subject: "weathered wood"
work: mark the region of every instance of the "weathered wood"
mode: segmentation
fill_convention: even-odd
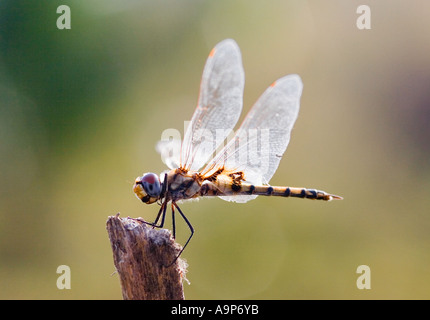
[[[163,229],[155,229],[135,219],[129,218],[120,218],[118,213],[116,216],[110,216],[107,221],[107,230],[113,252],[114,264],[119,275],[122,291],[123,298],[126,300],[184,300],[183,285],[183,280],[185,279],[186,263],[180,258],[173,264],[166,268],[177,256],[181,249],[180,245],[175,242],[171,235],[170,231]]]

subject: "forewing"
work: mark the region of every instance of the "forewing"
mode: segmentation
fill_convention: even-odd
[[[202,168],[211,157],[216,149],[225,139],[234,127],[240,115],[243,102],[244,74],[240,50],[238,46],[234,40],[228,39],[217,44],[211,52],[206,62],[203,73],[201,83],[198,104],[190,123],[186,131],[182,145],[181,156],[181,167],[190,170],[198,170]]]
[[[298,115],[302,90],[302,81],[298,75],[288,75],[274,82],[262,95],[257,101],[232,139],[207,166],[202,172],[209,172],[215,168],[224,167],[230,170],[242,171],[245,175],[245,180],[255,184],[268,184],[275,172],[290,140],[291,131]],[[251,195],[236,197],[220,197],[226,200],[240,202],[245,202],[256,197]]]

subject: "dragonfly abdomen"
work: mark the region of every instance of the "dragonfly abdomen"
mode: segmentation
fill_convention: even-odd
[[[304,188],[291,187],[275,186],[264,186],[262,185],[258,186],[250,184],[242,183],[240,193],[241,194],[253,195],[270,196],[293,197],[310,199],[317,200],[322,200],[329,201],[335,199],[342,199],[341,197],[334,195],[329,194],[323,191],[319,190]]]
[[[242,175],[237,174],[237,177],[232,175],[222,175],[220,174],[216,176],[215,181],[206,181],[202,185],[199,194],[201,196],[239,196],[243,195],[270,196],[293,197],[329,201],[335,199],[343,199],[340,196],[329,194],[323,191],[319,190],[304,188],[262,185],[256,185],[242,180]]]

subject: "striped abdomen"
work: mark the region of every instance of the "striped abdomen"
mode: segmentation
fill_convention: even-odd
[[[240,193],[250,195],[275,196],[304,198],[308,199],[321,200],[329,201],[335,199],[342,199],[342,197],[335,195],[329,194],[323,191],[319,190],[303,188],[292,187],[266,186],[255,186],[251,184],[242,183]]]
[[[241,182],[240,184],[223,185],[219,185],[216,187],[208,185],[202,188],[200,195],[203,196],[232,196],[249,195],[270,196],[291,197],[330,201],[334,199],[339,200],[343,199],[342,197],[330,194],[320,190],[292,187],[255,185],[245,182]]]

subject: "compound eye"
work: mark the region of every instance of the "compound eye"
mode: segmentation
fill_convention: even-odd
[[[141,181],[142,185],[146,192],[150,197],[159,197],[161,192],[161,187],[159,179],[157,175],[153,173],[148,173],[144,174]]]

